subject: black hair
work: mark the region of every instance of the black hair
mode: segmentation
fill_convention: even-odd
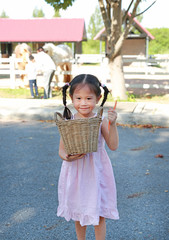
[[[43,51],[44,53],[44,48],[42,47],[40,47],[36,50],[39,52]]]
[[[79,75],[78,75],[74,78],[73,79],[70,83],[65,84],[62,89],[63,99],[63,103],[65,107],[64,109],[63,116],[63,117],[67,119],[71,119],[71,111],[67,108],[66,103],[67,105],[66,98],[66,93],[68,88],[70,87],[69,92],[70,96],[73,96],[73,94],[76,88],[79,84],[87,84],[91,90],[92,91],[97,95],[95,96],[99,97],[101,94],[101,88],[99,87],[102,87],[104,91],[104,96],[102,102],[100,106],[103,107],[103,106],[107,99],[107,96],[109,92],[108,88],[104,85],[102,85],[98,79],[98,78],[93,75],[89,74],[81,74]]]
[[[34,58],[33,54],[32,56],[31,54],[29,57],[29,60],[33,60]]]

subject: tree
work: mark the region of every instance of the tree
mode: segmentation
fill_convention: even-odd
[[[89,39],[93,39],[96,34],[102,29],[104,25],[103,21],[99,7],[96,7],[95,11],[92,15],[90,19],[88,27],[88,31],[87,31],[89,35]]]
[[[5,11],[3,10],[0,16],[0,18],[9,18],[9,16],[7,16]]]
[[[126,10],[122,11],[122,0],[98,0],[99,5],[103,20],[107,37],[107,56],[109,60],[109,64],[111,80],[111,88],[112,94],[114,98],[127,99],[126,92],[125,83],[123,70],[122,61],[121,51],[123,44],[124,40],[127,36],[131,28],[133,22],[133,18],[138,16],[138,7],[142,0],[131,0]],[[69,0],[65,1],[61,0],[44,0],[51,5],[56,9],[65,9],[73,4],[74,0]],[[130,16],[128,21],[128,14],[130,11]],[[151,5],[155,4],[155,0]]]
[[[60,12],[59,14],[59,10],[54,9],[55,13],[54,12],[53,18],[60,17],[61,17]]]
[[[143,19],[143,15],[138,14],[140,15],[136,16],[136,18],[141,24],[141,22]],[[140,12],[141,12],[140,7],[138,5],[137,11]]]
[[[38,9],[37,6],[33,11],[32,17],[33,16],[35,18],[40,18],[43,17],[41,18],[45,17],[45,15],[42,9]]]
[[[148,29],[148,31],[150,31],[155,38],[153,41],[150,41],[149,46],[149,53],[150,55],[159,54],[169,54],[169,28],[154,28],[152,29]]]

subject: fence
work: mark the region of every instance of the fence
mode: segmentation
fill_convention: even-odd
[[[161,56],[157,56],[156,58],[152,58],[146,59],[142,57],[138,56],[123,56],[124,71],[125,77],[133,75],[141,76],[155,75],[153,76],[160,75],[164,75],[168,77],[169,73],[169,57],[165,55],[165,58]],[[10,77],[10,88],[14,88],[16,87],[16,83],[15,79],[17,74],[22,75],[22,74],[26,74],[26,70],[20,70],[16,69],[17,64],[18,62],[22,62],[22,59],[18,59],[14,57],[16,56],[12,56],[8,58],[0,58],[0,75],[4,75],[8,74]],[[104,54],[76,54],[74,60],[73,58],[72,63],[75,65],[86,63],[92,64],[95,63],[103,64],[104,62],[104,67],[106,66],[107,62],[105,57]],[[56,71],[55,74],[57,75],[61,75],[68,74],[71,72],[63,71]],[[73,71],[71,74],[73,75]]]
[[[102,63],[105,57],[105,54],[75,54],[75,63],[79,64],[86,63]]]
[[[24,70],[20,70],[16,69],[16,64],[23,61],[21,60],[23,59],[14,58],[16,57],[12,56],[8,58],[0,58],[0,64],[3,63],[5,64],[1,65],[0,71],[0,75],[10,75],[10,88],[14,89],[15,87],[15,78],[16,74],[20,74],[21,75],[26,73],[26,71]],[[5,68],[6,65],[9,68]]]

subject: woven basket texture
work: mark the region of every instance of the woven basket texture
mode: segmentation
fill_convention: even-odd
[[[102,116],[103,108],[99,108],[98,112],[96,117],[88,118],[75,119],[67,120],[63,119],[62,115],[56,112],[55,115],[56,124],[58,128],[60,135],[62,138],[65,148],[66,151],[68,155],[87,153],[93,152],[97,152],[98,142],[99,130],[100,124],[102,120]]]

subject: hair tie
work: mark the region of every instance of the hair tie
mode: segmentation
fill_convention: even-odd
[[[106,85],[105,84],[101,84],[101,86],[103,89]]]
[[[69,86],[69,85],[68,81],[65,85],[65,86]]]

